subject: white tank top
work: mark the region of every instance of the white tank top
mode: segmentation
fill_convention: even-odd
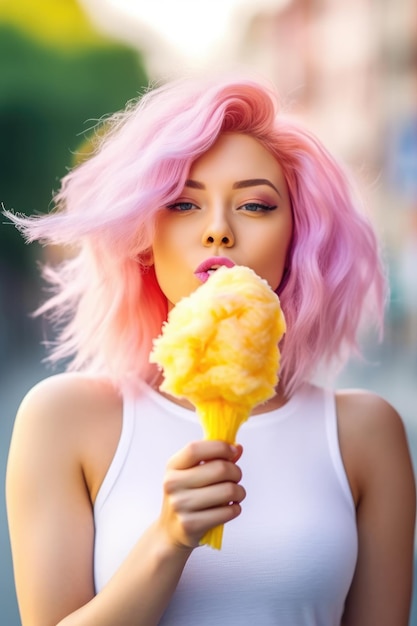
[[[203,546],[194,550],[185,568],[178,586],[160,624],[180,626],[254,626],[340,626],[346,596],[352,580],[357,556],[357,533],[354,505],[339,450],[334,394],[305,383],[283,408],[251,417],[239,430],[238,439],[245,449],[239,463],[243,473],[242,483],[247,491],[240,517],[225,526],[222,551]],[[202,431],[196,414],[169,401],[150,388],[145,387],[139,398],[124,398],[123,428],[117,451],[97,497],[94,513],[96,529],[94,563],[96,592],[100,591],[120,565],[142,533],[159,515],[162,498],[162,479],[168,458],[190,441],[202,438]]]

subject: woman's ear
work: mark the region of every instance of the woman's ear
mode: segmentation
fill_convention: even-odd
[[[149,267],[153,266],[154,262],[154,260],[153,251],[151,247],[150,249],[142,253],[138,256],[138,261],[141,266],[145,267]]]

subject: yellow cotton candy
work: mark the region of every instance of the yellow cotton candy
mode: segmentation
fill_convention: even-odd
[[[234,444],[239,426],[247,420],[253,408],[273,397],[277,385],[280,360],[278,345],[286,329],[285,321],[278,298],[266,282],[250,269],[242,266],[230,268],[221,267],[191,295],[182,299],[171,311],[160,336],[155,340],[150,359],[164,370],[164,380],[160,389],[176,397],[188,399],[195,407],[202,423],[205,439],[221,439]],[[201,541],[220,549],[222,527],[210,531]]]
[[[257,276],[251,269],[241,266],[230,268],[221,267],[191,295],[182,299],[171,311],[161,336],[154,341],[151,361],[159,364],[164,369],[164,381],[160,389],[177,397],[186,398],[196,406],[202,402],[221,400],[250,408],[273,397],[278,380],[279,358],[278,344],[285,330],[285,322],[277,295],[272,291],[267,282]]]

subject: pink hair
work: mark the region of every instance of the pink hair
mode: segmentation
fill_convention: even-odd
[[[120,386],[134,383],[139,377],[150,378],[152,373],[148,360],[153,338],[159,334],[167,313],[166,300],[158,286],[153,268],[146,265],[146,254],[151,248],[155,215],[159,208],[174,200],[182,189],[192,162],[212,145],[221,132],[241,132],[257,138],[277,159],[283,169],[289,189],[294,217],[294,232],[286,276],[278,290],[288,326],[282,345],[282,383],[289,394],[304,380],[311,378],[320,363],[346,359],[349,352],[358,350],[357,336],[363,312],[368,308],[381,330],[382,326],[386,284],[375,234],[367,219],[358,210],[352,187],[342,169],[317,140],[299,125],[279,112],[278,100],[271,86],[250,79],[180,80],[147,92],[143,97],[107,120],[104,138],[98,138],[95,154],[64,177],[55,201],[58,210],[46,216],[24,217],[5,212],[30,241],[36,240],[75,247],[75,255],[54,268],[45,267],[45,277],[53,285],[54,294],[37,313],[49,313],[61,330],[49,357],[51,361],[72,357],[70,369],[89,371],[110,377]]]

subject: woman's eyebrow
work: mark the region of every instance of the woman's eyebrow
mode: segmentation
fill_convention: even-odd
[[[206,189],[205,185],[203,183],[196,181],[192,179],[187,179],[184,186],[197,189],[204,190]]]
[[[233,189],[238,189],[255,186],[263,185],[267,185],[274,189],[277,194],[281,196],[279,191],[272,182],[267,179],[249,179],[245,180],[238,181],[233,184]]]
[[[263,179],[247,179],[235,182],[232,187],[234,189],[238,189],[262,185],[267,185],[274,189],[279,196],[281,196],[279,191],[272,182],[267,179]],[[204,184],[198,181],[191,179],[187,179],[185,182],[185,186],[201,190],[205,190],[206,188]]]

